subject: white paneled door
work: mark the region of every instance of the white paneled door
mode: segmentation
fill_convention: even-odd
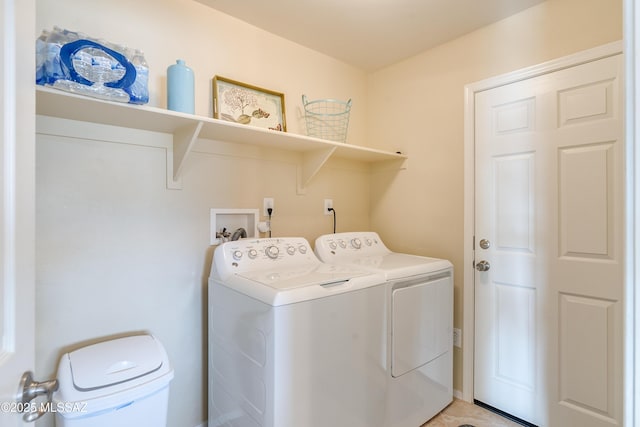
[[[22,414],[16,413],[21,407],[15,402],[22,372],[33,369],[34,363],[34,213],[35,126],[34,89],[34,38],[35,2],[31,0],[0,0],[0,193],[0,422],[0,427],[14,427],[22,424]]]
[[[622,387],[623,345],[622,338],[623,292],[623,164],[622,55],[616,55],[478,93],[475,99],[476,176],[475,261],[475,328],[474,398],[535,425],[596,427],[622,425]]]

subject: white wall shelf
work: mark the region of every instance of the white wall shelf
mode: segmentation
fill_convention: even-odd
[[[205,139],[274,148],[302,153],[298,187],[302,192],[330,157],[351,159],[369,163],[396,161],[401,163],[407,159],[406,155],[330,141],[291,133],[275,131],[233,123],[207,117],[188,114],[152,107],[111,102],[64,92],[36,85],[36,113],[40,115],[101,124],[173,134],[173,180],[178,180],[196,140]]]

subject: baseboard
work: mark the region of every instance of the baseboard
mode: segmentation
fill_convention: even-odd
[[[206,421],[201,424],[197,426],[194,427],[208,427],[208,422]]]

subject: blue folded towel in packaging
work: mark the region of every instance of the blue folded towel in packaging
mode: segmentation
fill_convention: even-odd
[[[138,104],[145,104],[149,101],[148,82],[148,68],[142,52],[91,38],[83,34],[60,29],[56,27],[52,32],[44,31],[36,43],[36,83],[72,92],[108,100]]]

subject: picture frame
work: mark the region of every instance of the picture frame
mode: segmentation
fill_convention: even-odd
[[[216,75],[213,79],[213,98],[214,118],[267,129],[286,132],[286,124],[284,94],[244,83]]]

